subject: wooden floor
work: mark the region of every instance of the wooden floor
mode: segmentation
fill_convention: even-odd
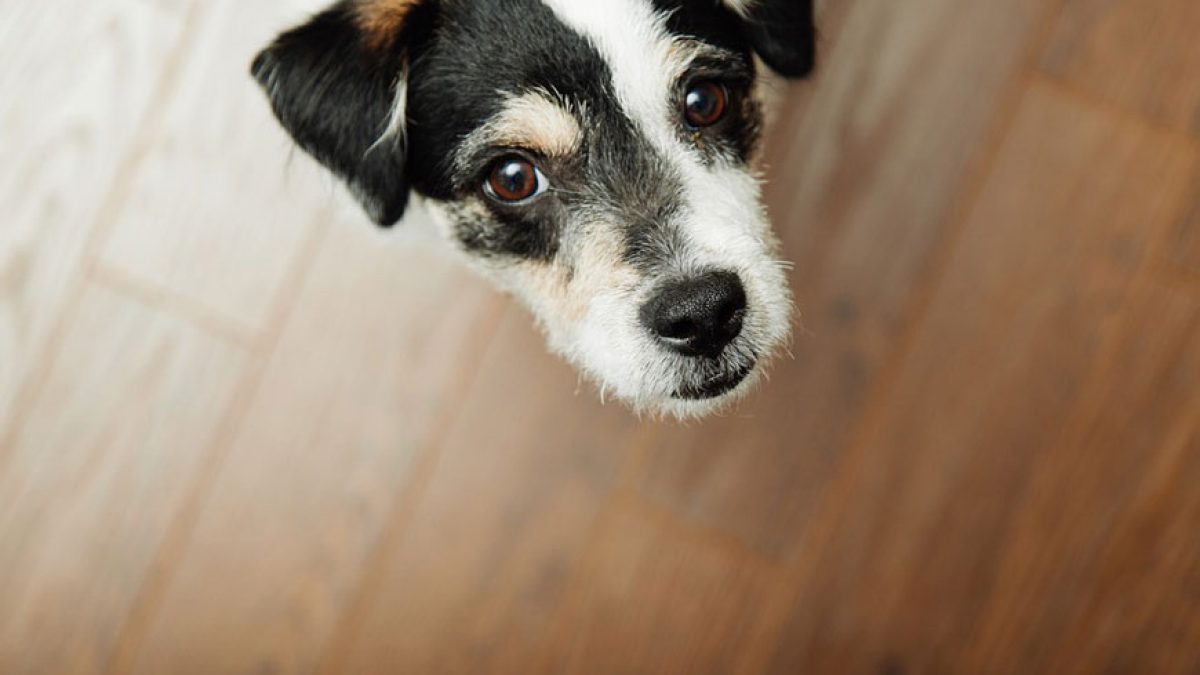
[[[567,673],[1200,673],[1200,38],[1200,4],[1192,0],[831,0],[822,7],[822,73],[793,89],[770,147],[770,205],[790,258],[804,329],[766,388],[728,417],[684,427],[639,420],[598,396],[544,349],[526,313],[465,272],[418,217],[388,235],[372,230],[339,189],[286,141],[245,71],[253,50],[321,0],[49,0],[0,3],[0,674]]]

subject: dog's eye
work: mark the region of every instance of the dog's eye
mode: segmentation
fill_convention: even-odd
[[[501,159],[493,165],[484,183],[484,191],[490,197],[498,201],[509,204],[520,203],[531,199],[544,190],[545,179],[535,165],[524,157],[513,155]]]
[[[726,111],[728,103],[728,92],[722,84],[712,81],[699,81],[690,85],[685,96],[685,118],[688,125],[696,129],[712,126],[722,119]]]

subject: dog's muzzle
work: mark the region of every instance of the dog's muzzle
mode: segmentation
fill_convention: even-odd
[[[712,271],[693,278],[666,284],[642,307],[639,314],[642,324],[660,345],[668,350],[686,357],[713,362],[720,360],[726,349],[741,333],[747,310],[747,297],[740,278],[734,273],[726,271]],[[731,391],[751,373],[755,363],[750,363],[730,372],[721,369],[702,383],[682,388],[673,395],[677,398],[692,400],[715,398]]]

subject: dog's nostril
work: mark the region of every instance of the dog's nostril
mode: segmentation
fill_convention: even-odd
[[[746,311],[746,298],[744,289],[737,275],[730,272],[711,272],[698,277],[666,286],[641,309],[641,321],[661,343],[675,351],[690,356],[716,357],[741,332]]]
[[[744,307],[738,308],[731,304],[725,308],[720,318],[721,323],[728,328],[740,332],[745,313]]]
[[[698,328],[691,320],[683,319],[672,323],[661,333],[661,337],[672,339],[686,339],[696,334]]]

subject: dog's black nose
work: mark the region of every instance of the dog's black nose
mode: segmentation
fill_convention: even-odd
[[[737,274],[722,271],[707,273],[698,277],[666,286],[641,308],[640,317],[643,324],[662,344],[679,353],[690,356],[717,357],[728,344],[741,333],[747,304],[745,292]]]

